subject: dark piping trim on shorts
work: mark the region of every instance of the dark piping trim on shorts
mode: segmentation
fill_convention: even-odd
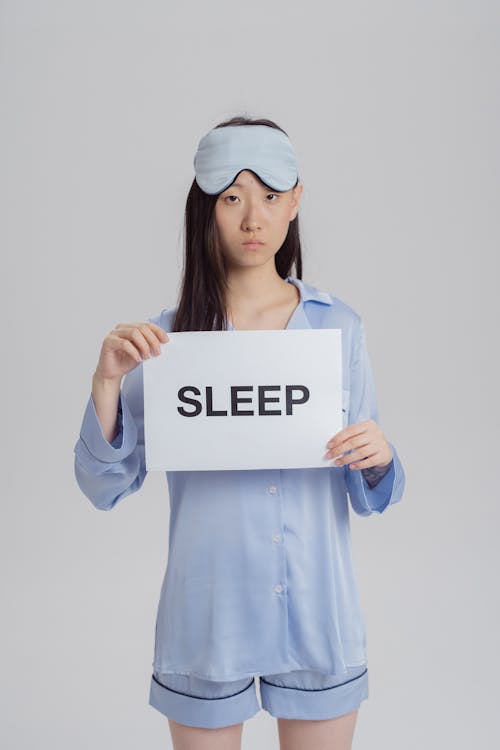
[[[153,673],[152,676],[153,680],[164,689],[169,690],[178,694],[193,698],[198,698],[204,700],[216,700],[229,698],[239,694],[247,690],[251,687],[254,682],[254,677],[246,687],[241,690],[229,695],[225,696],[211,697],[197,696],[192,694],[188,694],[174,689],[165,685],[159,681]]]
[[[260,680],[265,683],[279,688],[284,688],[303,691],[315,691],[328,690],[345,685],[355,680],[359,679],[365,675],[367,671],[367,667],[361,674],[346,681],[329,687],[314,689],[305,688],[301,688],[279,685],[270,682],[262,677],[260,677]]]

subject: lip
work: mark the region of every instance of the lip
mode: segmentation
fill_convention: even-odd
[[[246,241],[242,243],[243,245],[254,246],[263,245],[264,243],[260,241],[256,240],[252,240],[250,241]]]

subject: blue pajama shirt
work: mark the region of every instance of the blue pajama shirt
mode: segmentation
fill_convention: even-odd
[[[166,471],[170,508],[168,558],[157,609],[153,669],[154,673],[181,673],[219,682],[297,670],[312,670],[331,675],[343,675],[350,667],[367,665],[364,619],[353,568],[349,522],[350,509],[361,516],[382,513],[402,498],[406,476],[393,443],[389,442],[394,456],[388,467],[359,470],[329,463],[318,468],[217,471]],[[81,490],[97,509],[110,510],[142,486],[147,472],[145,466],[142,362],[122,380],[118,411],[118,432],[111,444],[104,438],[90,394],[74,451],[74,474]],[[342,328],[344,426],[372,418],[379,424],[375,387],[362,318],[341,299],[289,275],[286,280],[299,288],[300,301],[289,321],[286,329]],[[148,320],[171,332],[176,308],[167,308]]]

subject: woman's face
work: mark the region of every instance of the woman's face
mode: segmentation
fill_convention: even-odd
[[[228,266],[244,267],[264,264],[270,260],[282,246],[288,231],[289,223],[297,216],[299,201],[303,189],[301,183],[287,192],[275,193],[265,185],[249,170],[241,171],[233,184],[218,196],[215,206],[215,217],[218,237],[222,253]],[[248,246],[243,243],[253,239],[263,243],[256,246]]]

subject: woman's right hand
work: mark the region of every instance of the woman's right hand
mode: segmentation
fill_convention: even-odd
[[[161,353],[160,344],[169,341],[169,337],[163,328],[151,322],[139,322],[137,323],[120,323],[104,338],[95,375],[100,380],[112,380],[121,381],[122,377],[133,369],[145,358],[149,358],[152,353],[156,355]]]

